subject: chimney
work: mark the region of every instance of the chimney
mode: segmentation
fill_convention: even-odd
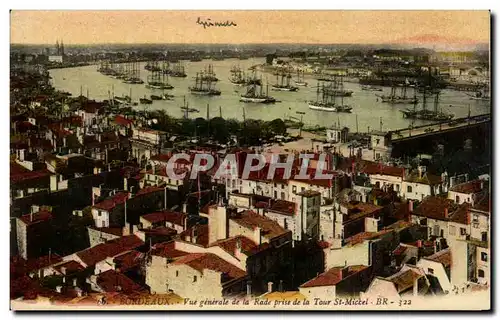
[[[467,210],[467,214],[466,212],[467,218],[467,225],[470,225],[471,223],[471,214],[468,208]]]
[[[343,279],[347,277],[349,272],[349,267],[345,266],[346,267],[342,268],[341,273],[341,278]]]
[[[251,297],[252,289],[251,285],[251,281],[247,281],[247,297],[249,298]]]
[[[241,255],[241,251],[242,247],[241,240],[242,239],[238,238],[236,244],[235,251],[235,255],[237,258]]]
[[[418,166],[418,175],[420,180],[422,177],[422,175],[423,171],[421,166]]]
[[[255,227],[254,230],[254,239],[253,239],[255,243],[258,243],[256,244],[260,245],[262,244],[261,233],[261,228],[259,227]]]
[[[447,220],[448,218],[448,208],[447,206],[444,210],[444,216]]]
[[[412,213],[413,211],[413,200],[409,200],[408,202],[409,208],[409,212]]]
[[[414,296],[418,296],[418,278],[417,278],[413,280],[413,294]]]
[[[422,240],[418,240],[417,243],[417,247],[420,248],[422,247]]]
[[[273,282],[268,282],[268,287],[267,292],[269,293],[273,292]]]
[[[439,241],[435,240],[433,244],[434,253],[436,253],[438,251],[437,248],[437,242]]]

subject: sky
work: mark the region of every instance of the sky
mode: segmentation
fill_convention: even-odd
[[[490,33],[490,11],[271,11],[77,11],[26,11],[12,10],[11,15],[11,43],[22,44],[54,44],[57,39],[63,39],[65,44],[142,43],[224,43],[232,44],[247,43],[296,43],[329,44],[340,43],[361,44],[398,43],[414,41],[427,41],[481,43],[489,43]],[[223,22],[232,20],[237,26],[225,27],[204,27],[196,22],[198,18],[202,21]]]

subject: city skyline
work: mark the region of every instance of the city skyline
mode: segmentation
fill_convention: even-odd
[[[490,42],[490,22],[489,11],[282,11],[11,11],[11,44],[54,44],[54,25],[58,28],[57,38],[63,39],[66,45],[87,44],[182,44],[271,44],[276,43],[289,44],[293,43],[316,44],[412,44],[417,43],[455,45],[475,45]],[[235,26],[204,27],[199,21],[209,21],[215,22],[235,22]],[[283,30],[288,25],[294,25],[294,36],[284,35]],[[314,20],[315,24],[305,23]]]

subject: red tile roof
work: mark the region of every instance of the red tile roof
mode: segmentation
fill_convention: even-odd
[[[446,248],[448,249],[441,250],[430,256],[425,257],[424,259],[440,263],[445,267],[447,267],[451,266],[451,252],[449,248]]]
[[[165,257],[170,258],[176,258],[181,257],[188,254],[188,252],[186,252],[179,250],[175,249],[175,241],[169,241],[171,242],[167,242],[155,244],[152,250],[151,254],[157,256]]]
[[[126,192],[119,192],[117,193],[111,197],[100,202],[95,204],[93,207],[97,209],[108,211],[114,209],[117,205],[122,204],[129,198],[130,193]]]
[[[258,246],[255,242],[248,238],[244,236],[238,235],[238,236],[226,239],[220,240],[210,244],[210,247],[214,247],[217,246],[221,248],[230,254],[234,256],[234,254],[238,244],[239,243],[242,253],[250,252]]]
[[[319,247],[323,249],[329,248],[332,245],[326,241],[319,241],[318,244]]]
[[[26,181],[44,178],[48,178],[51,174],[47,169],[35,171],[30,171],[15,162],[11,162],[10,169],[10,182],[13,184]]]
[[[182,232],[179,236],[181,240],[186,241],[187,241],[187,237],[191,237],[193,230],[195,230],[196,236],[196,244],[206,247],[209,245],[209,232],[208,225],[196,225]]]
[[[274,211],[275,211],[291,216],[295,215],[296,205],[294,202],[292,202],[284,200],[277,200],[272,203],[270,208],[268,209]]]
[[[248,210],[237,214],[229,218],[236,223],[240,225],[249,229],[253,230],[258,227],[260,227],[262,236],[271,239],[281,236],[291,231],[289,231],[283,228],[276,222],[266,217],[260,215],[252,211]]]
[[[186,265],[202,273],[206,269],[222,273],[226,276],[222,278],[221,283],[231,280],[241,278],[246,276],[246,272],[231,264],[222,259],[216,255],[211,253],[192,253],[178,259],[171,264],[178,265]]]
[[[108,271],[101,273],[97,277],[96,282],[103,291],[108,292],[114,292],[133,293],[138,291],[142,291],[145,289],[123,274],[112,270],[108,270]]]
[[[386,175],[400,177],[402,178],[404,175],[404,168],[397,167],[391,166],[386,166],[378,163],[372,162],[365,162],[364,168],[361,169],[361,171],[369,175],[373,175],[377,174],[382,175]]]
[[[52,220],[52,213],[49,211],[43,210],[32,214],[27,214],[20,217],[20,220],[24,222],[27,225],[32,225],[40,222]]]
[[[337,284],[346,278],[358,273],[368,268],[367,266],[361,265],[354,266],[349,266],[343,271],[344,268],[340,267],[334,267],[303,284],[299,287],[304,288],[313,287],[328,286],[332,286]]]
[[[156,212],[144,215],[141,218],[151,223],[168,222],[181,226],[184,226],[186,221],[187,215],[187,214],[180,212],[171,211],[167,210],[168,211],[164,211]]]
[[[477,179],[479,180],[474,180],[460,184],[456,185],[451,188],[450,187],[450,191],[467,194],[473,194],[481,192],[483,190],[483,186],[487,188],[488,186],[488,182],[486,181],[481,180]]]
[[[414,211],[411,215],[415,215],[439,220],[448,221],[455,211],[457,211],[461,206],[457,204],[452,200],[441,197],[435,196],[429,196],[423,199],[423,200]],[[447,211],[447,216],[445,215]]]
[[[114,120],[116,124],[124,126],[128,126],[134,124],[134,121],[130,119],[128,119],[121,115],[116,115]]]
[[[52,267],[61,273],[67,275],[69,275],[83,271],[85,268],[79,263],[73,260],[70,260],[63,263],[55,265],[56,266]],[[65,270],[63,273],[63,268],[65,268]]]
[[[378,237],[386,234],[392,232],[392,230],[388,229],[386,230],[382,230],[378,232],[362,232],[345,239],[346,244],[354,245],[360,243],[361,243],[366,240],[374,239]]]
[[[42,256],[42,257],[25,260],[19,256],[15,256],[11,258],[10,263],[10,268],[11,278],[16,278],[22,276],[27,275],[31,272],[47,267],[51,265],[56,264],[62,261],[62,258],[56,254],[51,254],[49,260],[49,256]]]
[[[126,236],[106,242],[76,253],[77,256],[88,266],[94,266],[98,262],[102,261],[109,257],[113,257],[123,252],[130,250],[135,249],[143,245],[144,243],[143,241],[134,235],[129,235],[131,236]]]
[[[491,211],[491,202],[490,193],[487,193],[481,198],[475,201],[473,209],[476,210],[486,212],[489,214]]]
[[[177,231],[175,229],[167,227],[156,227],[158,228],[146,229],[141,229],[139,230],[143,232],[147,235],[152,236],[169,236],[173,237],[173,236],[177,235]]]
[[[139,265],[141,262],[144,256],[143,254],[137,251],[133,250],[126,252],[117,256],[112,260],[115,264],[115,268],[120,272],[124,272]]]
[[[423,276],[410,269],[402,271],[401,271],[385,279],[394,283],[395,287],[399,294],[400,293],[405,291],[408,289],[413,287],[414,281],[421,278]]]
[[[347,217],[343,220],[343,224],[347,224],[364,217],[370,216],[374,216],[382,211],[383,207],[368,203],[361,202],[357,201],[352,201],[350,202],[342,202],[341,205],[347,208],[348,212]]]
[[[139,196],[152,193],[154,192],[165,191],[165,188],[160,187],[156,186],[147,186],[147,187],[140,189],[135,195],[136,197]]]

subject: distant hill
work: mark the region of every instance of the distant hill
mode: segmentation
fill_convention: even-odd
[[[466,51],[487,50],[490,44],[479,41],[471,39],[465,38],[451,37],[447,37],[431,34],[427,34],[423,35],[419,35],[407,38],[403,38],[398,40],[393,43],[396,45],[407,48],[416,48],[414,47],[427,48],[432,49],[436,51]]]

